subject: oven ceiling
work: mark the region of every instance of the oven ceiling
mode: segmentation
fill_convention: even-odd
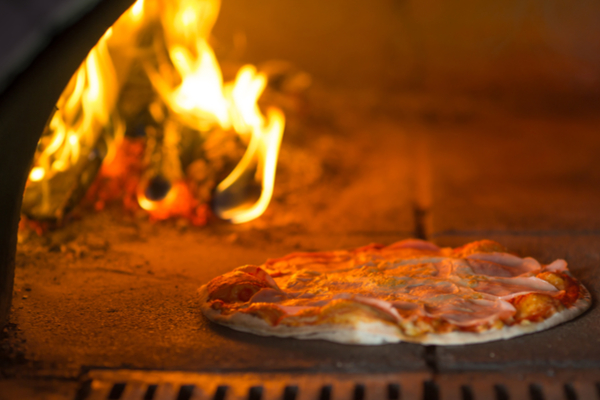
[[[502,1],[490,3],[471,0],[459,0],[451,3],[435,0],[426,2],[381,0],[371,2],[332,0],[326,3],[315,0],[302,2],[265,0],[259,2],[244,0],[224,0],[214,34],[223,45],[231,45],[232,37],[241,33],[246,36],[245,60],[255,63],[274,58],[288,60],[322,80],[346,86],[360,85],[390,90],[441,88],[484,93],[497,97],[503,93],[540,91],[564,97],[565,92],[598,94],[600,83],[597,77],[600,66],[600,42],[599,5],[594,2],[572,3],[563,1],[535,2]],[[101,3],[109,3],[115,0],[21,0],[0,3],[0,93],[47,46],[50,41]]]

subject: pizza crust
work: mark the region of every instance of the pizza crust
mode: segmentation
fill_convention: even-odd
[[[427,345],[457,345],[483,343],[497,340],[508,339],[519,336],[533,333],[548,329],[571,320],[575,318],[587,310],[591,305],[591,298],[586,288],[581,288],[586,291],[586,295],[580,299],[570,308],[561,311],[555,314],[543,321],[535,323],[531,322],[510,326],[506,326],[501,329],[494,329],[478,333],[470,332],[461,332],[457,331],[444,334],[428,334],[423,340],[418,342]]]
[[[396,326],[378,321],[370,322],[358,322],[354,325],[341,325],[323,324],[292,327],[281,324],[274,326],[263,320],[251,315],[240,313],[235,313],[225,316],[218,311],[211,308],[207,301],[208,295],[205,284],[199,290],[202,303],[201,310],[208,319],[214,322],[242,332],[251,333],[263,336],[275,336],[284,338],[309,339],[320,339],[347,344],[378,345],[389,343],[396,343],[401,341],[401,330]]]
[[[546,330],[575,318],[591,307],[591,296],[585,287],[581,286],[584,294],[571,308],[565,309],[538,323],[528,322],[480,332],[468,332],[458,331],[442,334],[427,334],[416,337],[406,335],[395,325],[379,321],[367,322],[358,321],[355,325],[339,325],[323,324],[292,327],[281,324],[273,326],[261,319],[251,315],[240,313],[235,313],[225,316],[218,311],[211,308],[208,301],[207,284],[199,289],[202,313],[210,320],[238,331],[265,336],[273,336],[285,338],[308,339],[321,339],[339,343],[363,345],[377,345],[402,342],[419,343],[425,345],[460,345],[482,343],[510,338]]]

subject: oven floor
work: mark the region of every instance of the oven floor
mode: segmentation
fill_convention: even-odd
[[[475,99],[413,96],[395,97],[356,92],[325,94],[314,89],[308,104],[324,104],[291,121],[284,140],[274,199],[266,214],[257,221],[238,226],[216,221],[203,228],[190,227],[181,221],[157,224],[113,210],[85,216],[42,238],[29,234],[20,236],[11,323],[3,333],[0,363],[4,376],[74,378],[88,368],[120,368],[218,372],[423,372],[435,374],[478,370],[544,372],[560,368],[600,368],[600,317],[597,305],[574,321],[534,335],[480,345],[450,347],[403,344],[369,347],[261,337],[234,331],[208,322],[199,311],[196,290],[211,278],[244,264],[258,264],[289,252],[350,248],[374,242],[389,243],[408,237],[421,237],[445,246],[456,246],[472,240],[486,238],[497,240],[516,253],[535,257],[544,262],[565,258],[574,274],[589,288],[594,298],[600,297],[600,275],[593,273],[600,262],[600,119],[582,115],[538,115],[534,110],[526,113]]]

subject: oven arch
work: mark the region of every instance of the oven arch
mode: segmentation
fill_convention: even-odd
[[[0,328],[7,323],[12,299],[18,226],[23,193],[37,144],[56,101],[71,77],[92,48],[108,28],[133,4],[133,0],[91,0],[92,6],[82,15],[71,20],[65,20],[58,30],[56,36],[43,48],[26,49],[34,56],[29,66],[19,65],[12,69],[22,68],[20,72],[6,87],[0,96]],[[10,21],[3,21],[0,16],[0,22],[6,22],[10,28]]]

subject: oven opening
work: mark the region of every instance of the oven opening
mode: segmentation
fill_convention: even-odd
[[[69,212],[83,201],[98,211],[117,200],[128,213],[147,214],[153,220],[180,218],[195,226],[205,225],[212,214],[235,223],[243,223],[256,218],[264,212],[272,196],[278,153],[285,122],[283,111],[273,104],[258,104],[270,80],[291,78],[272,61],[271,72],[260,72],[252,65],[228,65],[231,81],[225,81],[215,54],[209,43],[210,33],[219,11],[219,1],[192,2],[188,1],[145,2],[141,0],[130,7],[102,37],[70,80],[60,97],[38,144],[23,199],[23,225],[31,225],[40,232],[46,226],[61,224]],[[308,74],[295,76],[296,86],[305,84]],[[264,97],[286,96],[281,90]]]
[[[246,264],[256,265],[295,252],[350,249],[373,243],[389,244],[412,237],[454,247],[479,239],[493,239],[520,256],[532,256],[545,264],[562,257],[596,300],[600,293],[597,270],[600,257],[600,134],[600,80],[598,6],[589,2],[576,5],[504,2],[487,5],[471,0],[446,5],[439,1],[286,1],[93,0],[101,5],[128,3],[95,37],[67,35],[48,47],[53,57],[43,55],[0,93],[0,299],[0,317],[8,315],[0,339],[0,390],[25,399],[65,392],[63,398],[215,398],[405,399],[474,398],[594,398],[598,383],[600,319],[596,305],[579,318],[549,330],[504,341],[452,347],[403,343],[371,347],[258,336],[215,325],[201,315],[196,289],[218,276]],[[58,44],[89,40],[76,64],[69,56],[76,50]],[[92,11],[80,21],[93,25],[100,12]]]

